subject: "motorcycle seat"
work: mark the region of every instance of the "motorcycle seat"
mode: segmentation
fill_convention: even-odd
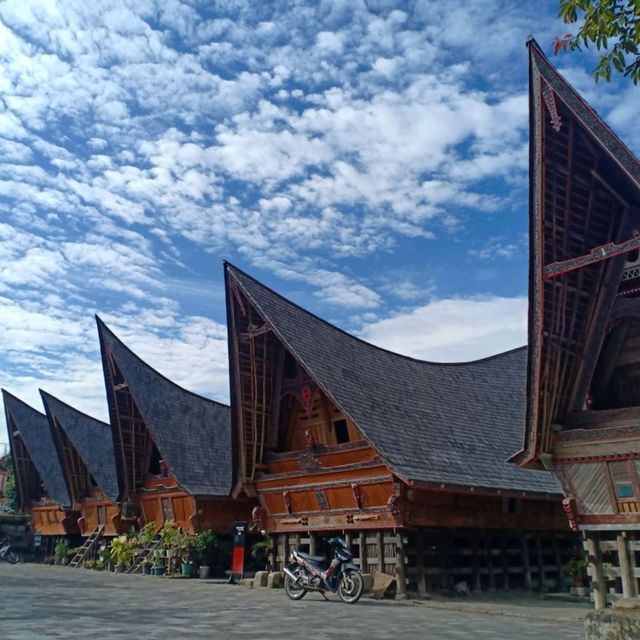
[[[323,563],[327,560],[325,556],[318,556],[298,551],[297,550],[298,555],[307,560],[317,563]]]

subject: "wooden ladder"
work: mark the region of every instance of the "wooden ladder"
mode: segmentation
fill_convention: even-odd
[[[74,568],[78,568],[82,566],[82,562],[98,542],[104,529],[104,524],[101,524],[92,532],[74,556],[69,564],[70,567]]]
[[[136,557],[132,565],[126,569],[125,573],[130,574],[140,573],[142,569],[142,562],[151,556],[161,543],[161,536],[159,532],[157,532],[153,539],[143,548],[141,553]]]

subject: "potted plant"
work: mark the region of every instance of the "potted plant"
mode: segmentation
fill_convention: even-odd
[[[264,569],[269,570],[270,566],[270,555],[272,551],[272,542],[269,536],[265,536],[260,540],[252,545],[250,552],[251,555],[259,566]]]
[[[187,577],[192,577],[193,573],[194,564],[191,558],[191,552],[195,545],[195,539],[192,535],[181,533],[177,543],[177,547],[181,558],[181,574]]]
[[[104,547],[99,551],[100,569],[104,569],[108,571],[112,571],[112,566],[111,547]]]
[[[206,530],[197,534],[195,542],[195,548],[197,549],[200,563],[199,570],[199,576],[202,580],[208,578],[214,565],[218,551],[218,537],[210,530]]]
[[[585,557],[581,555],[577,555],[567,562],[563,568],[563,574],[570,577],[573,583],[571,590],[574,593],[581,596],[585,596],[587,592],[586,584],[588,576],[587,571],[587,561]]]
[[[154,563],[153,559],[149,557],[142,559],[141,563],[143,574],[144,575],[151,575],[152,571],[152,567]]]
[[[144,548],[152,541],[156,534],[156,530],[157,526],[155,522],[147,522],[142,528],[137,535],[140,545],[140,547]]]
[[[180,530],[174,521],[170,520],[165,523],[160,531],[162,546],[165,552],[168,562],[168,566],[171,567],[172,560],[178,552],[178,546],[182,535]]]
[[[68,560],[71,549],[66,539],[63,539],[56,544],[54,549],[55,565],[66,565],[68,562]]]
[[[134,542],[128,538],[126,534],[123,534],[113,539],[111,543],[111,555],[115,562],[115,572],[122,572],[126,566],[130,565],[134,557]]]
[[[151,571],[154,576],[161,576],[165,574],[166,568],[162,556],[154,557],[154,562],[151,568]]]

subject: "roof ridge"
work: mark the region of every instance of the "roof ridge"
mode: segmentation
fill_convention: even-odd
[[[497,358],[508,355],[514,352],[527,349],[527,344],[501,352],[473,360],[466,361],[446,362],[440,362],[422,359],[399,353],[372,343],[332,323],[299,305],[261,282],[246,272],[224,259],[223,263],[225,267],[237,272],[248,278],[261,287],[293,307],[352,339],[357,341],[369,347],[394,356],[400,358],[421,364],[442,367],[462,367],[482,363]]]
[[[109,423],[96,418],[77,408],[64,401],[43,389],[39,388],[38,390],[44,402],[46,402],[50,399],[63,405],[67,408],[81,415],[86,418],[103,425],[108,428],[111,428]]]
[[[230,405],[217,401],[185,388],[168,377],[149,364],[135,352],[120,338],[109,327],[96,313],[95,318],[97,323],[99,332],[104,331],[111,335],[123,348],[142,363],[154,373],[178,389],[197,398],[225,408],[230,408]]]

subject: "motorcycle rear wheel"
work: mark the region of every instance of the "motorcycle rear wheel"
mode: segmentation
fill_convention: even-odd
[[[303,598],[307,593],[307,589],[301,586],[285,574],[284,588],[287,595],[290,599],[295,600],[299,600]],[[297,574],[300,570],[298,568]]]
[[[343,573],[338,591],[339,595],[343,602],[350,604],[356,603],[360,598],[364,590],[364,580],[360,571],[349,569]]]
[[[19,558],[15,551],[11,550],[8,550],[4,556],[5,560],[11,564],[16,564],[19,560]]]

